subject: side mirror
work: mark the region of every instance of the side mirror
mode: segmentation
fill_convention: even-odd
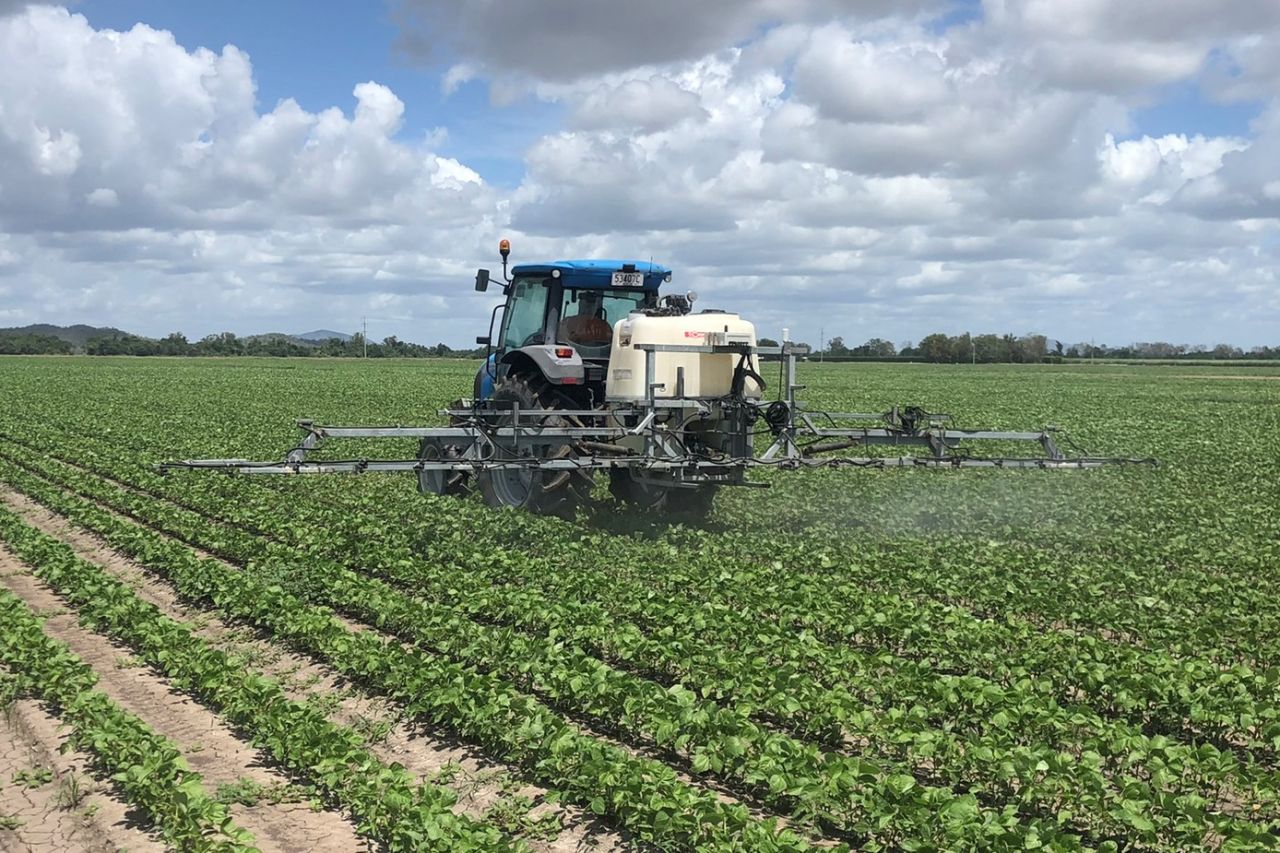
[[[481,268],[477,272],[475,280],[475,292],[485,292],[488,287],[490,279],[490,274],[489,270]]]
[[[491,340],[490,336],[486,335],[484,336],[478,336],[474,339],[477,345],[483,345],[487,346],[490,344]]]

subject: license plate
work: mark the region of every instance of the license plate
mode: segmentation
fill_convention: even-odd
[[[633,288],[642,287],[644,282],[644,274],[640,272],[614,272],[612,275],[612,287]]]

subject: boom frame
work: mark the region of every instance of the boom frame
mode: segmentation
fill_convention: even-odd
[[[452,426],[325,426],[308,419],[297,420],[303,438],[279,460],[195,459],[161,463],[160,470],[205,469],[259,475],[396,472],[479,472],[516,468],[534,468],[554,471],[627,469],[664,476],[675,485],[761,485],[746,481],[745,472],[755,469],[854,468],[939,468],[1088,469],[1117,464],[1155,464],[1155,459],[1066,455],[1060,445],[1073,444],[1063,431],[1051,425],[1035,431],[967,430],[949,428],[950,416],[901,406],[884,413],[846,413],[809,410],[797,399],[796,358],[809,348],[788,342],[776,348],[734,343],[694,345],[636,344],[645,354],[645,398],[641,402],[608,409],[554,409],[558,421],[572,425],[546,426],[547,410],[521,411],[517,405],[502,407],[487,401],[461,399],[439,412]],[[678,372],[676,394],[659,396],[665,385],[653,381],[659,352],[780,356],[784,363],[785,389],[776,401],[758,401],[741,397],[706,399],[683,396],[683,371]],[[307,458],[330,440],[414,438],[420,441],[420,458],[319,460]],[[714,418],[729,425],[729,452],[689,452],[679,430],[693,419]],[[1035,456],[974,456],[964,452],[971,443],[1013,442],[1037,445]],[[927,453],[895,456],[833,455],[841,451],[882,445],[924,448]],[[762,454],[754,453],[755,425],[764,420],[774,440]],[[559,449],[569,444],[577,454],[520,455],[536,447]]]

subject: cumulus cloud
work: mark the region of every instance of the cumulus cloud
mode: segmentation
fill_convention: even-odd
[[[32,0],[0,0],[0,17],[23,11],[30,5],[32,5]]]
[[[664,130],[685,120],[706,118],[709,114],[701,106],[697,95],[668,78],[655,76],[646,79],[631,79],[616,85],[605,83],[589,94],[578,104],[574,116],[574,125],[585,128],[639,129],[645,132]]]
[[[694,4],[683,0],[649,0],[643,3],[612,1],[583,3],[578,0],[538,0],[534,2],[506,3],[499,0],[398,0],[394,6],[396,19],[402,26],[402,49],[421,60],[438,62],[453,57],[499,72],[527,74],[540,79],[564,81],[636,67],[697,58],[754,36],[761,27],[780,21],[812,20],[837,14],[870,18],[907,15],[944,6],[944,0],[703,0]]]
[[[1280,6],[1253,0],[1134,0],[1121,4],[1105,0],[983,0],[984,15],[997,26],[1014,26],[1031,36],[1120,41],[1127,39],[1166,42],[1235,35],[1280,27]]]
[[[797,316],[823,316],[869,334],[893,326],[1040,329],[1067,336],[1108,330],[1122,341],[1140,321],[1146,337],[1174,337],[1203,329],[1204,303],[1220,316],[1247,316],[1247,295],[1274,278],[1256,254],[1258,233],[1277,233],[1275,221],[1252,226],[1237,219],[1271,216],[1265,127],[1251,139],[1196,133],[1133,136],[1129,116],[1170,81],[1195,80],[1216,31],[1231,39],[1245,24],[1201,26],[1191,13],[1145,30],[1142,17],[1122,16],[1111,30],[1101,7],[1092,6],[1069,28],[1045,9],[994,10],[990,19],[942,31],[914,21],[869,25],[850,19],[777,27],[741,47],[727,47],[700,59],[608,73],[592,83],[539,84],[528,91],[598,118],[537,142],[527,159],[527,178],[513,200],[513,224],[531,233],[554,236],[610,253],[638,245],[676,262],[712,300],[724,294],[772,325],[798,327]],[[702,116],[647,127],[594,108],[627,86],[639,97],[662,79],[697,98]],[[1160,47],[1106,67],[1099,60],[1140,41]],[[1263,313],[1251,320],[1249,334],[1264,340]]]
[[[1280,162],[1275,153],[1280,145],[1280,101],[1274,101],[1256,123],[1256,134],[1251,144],[1222,153],[1220,168],[1197,175],[1181,189],[1177,198],[1180,207],[1211,218],[1251,220],[1263,219],[1275,221],[1280,218]]]
[[[1249,0],[1131,0],[1122,4],[1103,0],[984,0],[984,13],[989,26],[985,34],[1014,49],[1049,82],[1071,88],[1123,94],[1188,78],[1197,73],[1215,52],[1228,48],[1237,40],[1280,30],[1280,5]]]
[[[464,290],[448,280],[466,268],[440,259],[480,240],[475,225],[495,210],[494,196],[475,171],[416,142],[399,139],[406,105],[388,87],[372,81],[353,85],[351,107],[309,112],[289,98],[259,113],[250,57],[230,45],[218,53],[179,46],[171,34],[140,25],[125,33],[94,29],[83,17],[57,8],[35,6],[0,20],[0,229],[12,235],[1,275],[22,276],[27,296],[26,319],[102,320],[153,333],[215,324],[257,332],[315,298],[309,292],[340,284],[344,292],[331,304],[360,304],[356,317],[385,295],[408,317],[411,308]],[[390,277],[405,283],[394,293],[381,283]]]
[[[490,186],[478,161],[438,153],[451,128],[408,139],[414,101],[360,72],[328,109],[308,110],[291,99],[260,105],[250,57],[232,45],[217,52],[180,46],[170,34],[139,25],[125,34],[95,29],[83,17],[47,7],[20,10],[0,20],[0,313],[7,322],[95,320],[153,333],[336,325],[330,317],[377,315],[400,337],[465,342],[487,319],[489,301],[466,294],[465,281],[503,232],[514,238],[517,257],[626,256],[663,260],[711,306],[741,309],[768,331],[907,338],[933,331],[1039,331],[1071,338],[1200,340],[1203,334],[1247,343],[1275,342],[1280,205],[1277,13],[1267,3],[1138,0],[1121,8],[1101,0],[987,0],[978,16],[951,21],[947,4],[787,0],[671,4],[403,0],[396,8],[409,49],[435,67],[446,96],[473,81],[489,86],[495,114],[519,99],[553,104],[561,123],[511,148],[523,172],[510,191]],[[1267,101],[1249,130],[1226,133],[1196,122],[1147,135],[1133,125],[1136,108],[1160,103],[1170,83],[1225,101]]]
[[[838,121],[895,123],[907,121],[921,122],[953,97],[952,85],[947,77],[946,61],[939,46],[925,42],[885,43],[854,39],[842,26],[826,26],[815,32],[797,58],[794,70],[793,85],[798,99],[814,105],[821,115]]]

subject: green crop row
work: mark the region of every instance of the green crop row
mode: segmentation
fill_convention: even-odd
[[[1059,422],[1093,452],[1159,456],[1160,468],[1086,472],[756,472],[769,490],[722,490],[709,524],[683,527],[604,499],[570,521],[491,511],[479,502],[417,496],[410,477],[232,478],[203,474],[157,478],[148,467],[161,459],[210,456],[275,457],[298,438],[291,419],[303,415],[324,423],[432,423],[434,406],[467,391],[475,365],[214,363],[13,359],[5,361],[0,427],[32,451],[0,451],[65,488],[133,510],[137,522],[245,563],[255,577],[312,604],[335,600],[334,582],[354,600],[334,602],[364,623],[378,623],[424,652],[431,649],[547,701],[560,713],[691,772],[696,751],[719,744],[717,723],[749,722],[750,744],[797,744],[819,756],[844,754],[919,787],[973,795],[984,814],[1010,810],[1028,842],[1056,848],[1072,842],[1024,830],[1045,823],[1085,844],[1130,849],[1255,849],[1274,845],[1277,835],[1280,697],[1280,491],[1267,438],[1280,428],[1280,382],[1238,380],[1231,370],[1046,368],[800,367],[811,405],[874,412],[904,401],[957,415],[957,425],[1015,429]],[[766,756],[752,750],[697,777],[795,814],[805,807],[745,786],[743,773]],[[903,837],[910,820],[941,822],[941,808],[915,805],[866,841],[971,848],[994,843]],[[351,441],[325,447],[328,458],[412,455],[412,441]],[[825,762],[795,765],[820,782]],[[656,725],[675,708],[675,729]],[[85,466],[78,474],[47,455]]]
[[[1150,778],[1106,787],[1100,755],[1078,759],[1060,750],[1010,746],[1003,734],[1020,730],[1022,722],[1013,710],[991,735],[980,741],[958,742],[945,731],[917,734],[911,745],[925,757],[933,757],[944,772],[967,759],[972,779],[996,766],[1024,804],[1023,824],[1034,827],[1036,809],[1047,810],[1065,820],[1098,827],[1097,832],[1134,832],[1135,825],[1150,826],[1150,838],[1171,837],[1173,845],[1198,842],[1206,831],[1245,839],[1257,833],[1256,826],[1219,815],[1206,815],[1207,801],[1186,786],[1189,779],[1200,778],[1212,792],[1231,779],[1260,784],[1239,771],[1230,758],[1146,737],[1137,732],[1111,734],[1110,751],[1125,761],[1115,775],[1133,774],[1135,759]],[[494,654],[467,638],[467,626],[444,616],[432,623],[417,610],[421,602],[406,603],[381,590],[370,599],[369,586],[309,559],[305,564],[309,579],[302,587],[316,590],[324,601],[364,602],[363,617],[391,624],[436,644],[456,630],[464,655]],[[593,677],[590,669],[577,676],[582,683],[560,694],[583,703],[589,713],[615,709],[625,717],[648,713],[653,720],[654,705],[645,706],[637,695],[618,691],[618,704],[608,705],[608,678]],[[544,666],[547,651],[525,642],[512,648],[508,666],[524,666],[526,673],[537,673],[542,662],[544,678],[557,672]],[[257,542],[223,529],[214,544],[245,560],[253,557]],[[730,743],[750,749],[758,742],[768,757],[779,754],[767,746],[768,740],[741,736],[741,728]],[[665,729],[680,738],[669,711],[651,724],[651,730]],[[680,706],[686,713],[674,720],[698,719],[699,711],[690,697]],[[876,734],[884,737],[897,721],[889,714]],[[823,801],[824,788],[817,788],[819,796],[808,795],[808,809]],[[186,519],[186,528],[203,526],[203,519],[193,516]],[[967,685],[957,678],[945,688],[954,693]],[[1045,711],[1041,706],[1028,705],[1027,713]],[[1051,838],[1052,827],[1036,834]],[[823,767],[824,782],[834,767]],[[1065,712],[1058,714],[1064,722],[1073,716]],[[724,760],[712,752],[710,761]],[[865,714],[869,721],[883,719]],[[276,551],[284,561],[289,555]]]
[[[186,851],[254,851],[252,834],[234,824],[226,806],[211,798],[176,746],[94,688],[98,677],[67,646],[44,633],[41,622],[22,600],[5,589],[0,589],[0,660],[18,695],[30,694],[49,704],[72,730],[70,745],[89,752],[95,766],[111,778],[129,802],[137,806],[153,821],[161,837],[172,846]]]
[[[1078,476],[965,473],[957,476],[884,473],[868,476],[813,472],[803,476],[762,474],[780,496],[776,501],[728,492],[721,498],[733,515],[733,535],[693,531],[669,539],[685,553],[696,548],[719,560],[772,562],[779,554],[813,555],[805,570],[826,556],[841,574],[880,587],[922,592],[991,613],[1020,613],[1049,625],[1090,626],[1144,642],[1149,647],[1268,669],[1280,663],[1280,613],[1273,567],[1280,558],[1280,520],[1267,510],[1280,496],[1274,479],[1259,475],[1265,448],[1247,449],[1276,426],[1276,382],[1232,382],[1231,371],[1196,383],[1172,372],[982,371],[952,376],[945,371],[805,366],[801,370],[820,375],[821,397],[829,406],[872,409],[897,398],[894,382],[908,381],[920,397],[975,422],[1017,427],[1073,414],[1096,435],[1090,449],[1152,453],[1165,463],[1157,471],[1100,471]],[[291,417],[302,412],[365,423],[395,415],[407,421],[429,420],[433,405],[464,391],[469,378],[463,366],[444,364],[410,375],[387,365],[390,385],[376,396],[360,393],[361,371],[292,372],[288,389],[271,384],[281,373],[257,365],[232,372],[185,369],[208,393],[204,398],[161,393],[153,406],[138,405],[139,374],[105,366],[91,373],[32,363],[32,380],[47,372],[64,383],[105,383],[113,392],[94,400],[97,417],[67,418],[37,383],[17,383],[34,416],[17,420],[24,428],[42,417],[99,437],[106,424],[113,440],[142,462],[182,453],[213,455],[289,444]],[[648,541],[598,536],[592,547],[622,562],[651,550]],[[533,524],[528,543],[558,553],[563,550],[544,534],[560,527]],[[343,481],[339,489],[383,495],[409,491]],[[472,512],[473,531],[481,548],[491,524],[487,512]],[[1213,437],[1202,432],[1205,398],[1213,399]],[[789,523],[810,502],[823,508],[793,528]],[[420,509],[406,519],[434,523],[440,512]],[[862,530],[894,532],[893,539],[868,542]],[[237,392],[235,407],[218,407],[219,394]],[[216,429],[193,430],[217,409]],[[839,525],[854,510],[856,527]],[[592,523],[608,524],[606,508]]]
[[[1280,748],[1280,713],[1271,700],[1280,684],[1280,670],[1255,670],[1243,664],[1228,667],[1100,639],[1044,629],[1030,621],[977,619],[962,608],[870,592],[848,581],[830,579],[820,572],[781,574],[774,565],[755,569],[722,564],[720,570],[687,558],[645,578],[643,584],[620,583],[612,573],[594,572],[589,558],[576,561],[571,580],[535,557],[498,562],[497,571],[528,579],[513,595],[523,600],[505,608],[485,574],[483,564],[495,562],[491,551],[483,561],[470,560],[445,588],[454,592],[453,607],[473,602],[491,619],[502,619],[503,612],[544,612],[552,601],[573,603],[566,591],[589,592],[592,604],[615,605],[595,621],[616,626],[619,621],[679,630],[654,588],[682,596],[704,595],[718,606],[713,619],[702,613],[686,634],[695,645],[713,631],[741,642],[744,623],[787,635],[805,632],[838,649],[867,647],[876,658],[888,647],[899,658],[944,672],[986,671],[999,649],[998,686],[1006,691],[1035,673],[1037,689],[1048,689],[1064,705],[1080,705],[1082,698],[1103,715],[1127,719],[1146,730],[1178,738],[1207,739],[1227,751],[1243,745],[1271,764]],[[400,524],[373,526],[367,520],[349,521],[361,514],[358,506],[347,513],[302,505],[293,506],[285,530],[322,549],[350,548],[341,558],[401,574],[411,554],[390,548]],[[200,511],[241,518],[254,503],[253,494],[240,489],[234,499],[209,495]],[[451,537],[424,559],[408,566],[446,564],[470,552]],[[856,655],[846,655],[834,668],[858,674]],[[529,608],[533,588],[547,588],[543,601]],[[777,648],[778,637],[761,636],[756,645]],[[572,625],[584,625],[582,612],[565,620]],[[890,692],[882,698],[899,707],[904,703]],[[136,474],[128,479],[145,488],[155,488],[154,481],[138,483]],[[272,516],[267,508],[252,523]],[[820,718],[809,730],[822,730]],[[322,538],[305,532],[324,530]]]
[[[1009,818],[1006,811],[980,806],[973,792],[959,795],[921,785],[905,768],[885,767],[836,753],[827,753],[755,725],[744,712],[725,709],[676,684],[668,688],[615,669],[554,638],[541,638],[475,623],[448,608],[408,596],[383,582],[348,571],[333,563],[223,529],[214,541],[199,533],[209,525],[203,517],[186,514],[182,529],[193,545],[218,548],[221,555],[268,572],[282,587],[477,668],[498,674],[567,709],[640,743],[651,743],[682,756],[696,773],[711,772],[731,782],[740,782],[763,803],[815,824],[866,834],[872,817],[892,813],[897,816],[892,832],[927,838],[944,834],[957,815],[971,814],[974,823],[986,826]],[[1076,843],[1055,824],[1031,816],[1023,818],[1016,842],[1027,829],[1044,839],[1058,838],[1063,844]],[[134,498],[126,508],[151,522],[156,519],[146,501]],[[1009,757],[1031,766],[1031,774],[1041,773],[1027,755]],[[169,513],[164,524],[171,528],[178,517]],[[1067,780],[1062,787],[1069,791],[1076,785]]]
[[[103,538],[169,580],[190,600],[211,602],[218,612],[259,627],[402,703],[411,716],[448,727],[486,747],[496,758],[528,768],[534,776],[566,797],[613,819],[640,838],[680,848],[716,849],[799,850],[808,847],[801,839],[767,821],[756,821],[740,806],[725,804],[712,794],[681,783],[669,768],[579,733],[537,702],[512,690],[495,677],[463,668],[420,650],[405,648],[368,632],[350,632],[324,608],[307,605],[269,581],[196,556],[179,544],[6,467],[1,478]]]
[[[379,841],[387,850],[417,850],[428,844],[439,850],[499,850],[513,847],[495,828],[477,824],[450,811],[457,798],[449,789],[429,784],[417,785],[403,767],[385,765],[364,748],[361,737],[353,730],[330,723],[314,707],[287,699],[277,683],[253,674],[139,597],[125,584],[113,578],[98,567],[77,558],[69,546],[25,524],[10,512],[0,507],[0,538],[65,600],[74,606],[81,619],[127,644],[142,659],[164,673],[178,687],[193,693],[242,730],[286,769],[350,811],[359,822],[358,831]]]

